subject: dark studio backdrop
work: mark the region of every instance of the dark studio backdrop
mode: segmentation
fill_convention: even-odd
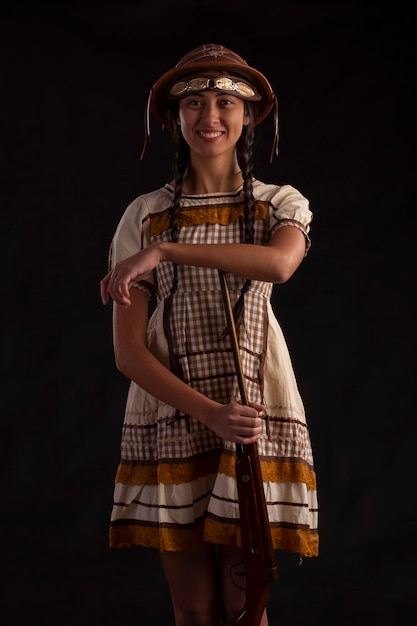
[[[106,272],[108,245],[124,209],[136,196],[169,181],[170,171],[162,130],[152,122],[152,140],[142,161],[143,111],[152,83],[190,49],[203,43],[218,42],[235,50],[268,76],[278,96],[280,116],[280,155],[269,165],[273,119],[259,127],[257,176],[267,182],[291,183],[309,198],[314,215],[311,251],[294,277],[274,291],[273,304],[288,342],[310,426],[319,486],[321,553],[318,559],[299,559],[278,553],[280,580],[271,584],[270,626],[319,626],[328,622],[343,626],[401,624],[415,607],[416,557],[415,454],[416,445],[415,280],[416,216],[414,178],[415,113],[413,59],[415,33],[410,10],[399,3],[241,2],[157,0],[150,2],[23,4],[3,5],[1,25],[2,138],[2,292],[1,553],[0,622],[6,626],[90,626],[173,625],[169,594],[154,554],[146,550],[109,551],[107,536],[127,382],[115,369],[111,337],[111,306],[101,306],[98,283]]]

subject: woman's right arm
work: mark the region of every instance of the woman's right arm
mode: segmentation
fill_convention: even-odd
[[[147,346],[148,296],[144,291],[135,288],[130,289],[131,305],[126,307],[113,303],[113,339],[116,365],[119,371],[147,392],[165,403],[197,419],[221,437],[236,443],[251,443],[257,440],[262,429],[262,420],[258,415],[265,407],[254,403],[250,407],[237,403],[223,405],[205,396],[185,383],[176,376],[150,352]]]

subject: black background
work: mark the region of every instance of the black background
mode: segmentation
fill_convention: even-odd
[[[142,161],[143,114],[148,91],[158,76],[196,45],[213,42],[232,48],[267,75],[278,95],[280,115],[280,155],[268,165],[272,136],[272,118],[259,127],[257,177],[267,182],[294,184],[309,198],[314,215],[311,252],[290,282],[275,289],[273,303],[287,339],[309,420],[319,486],[321,553],[317,560],[278,554],[280,580],[271,584],[270,626],[322,625],[354,626],[404,623],[409,611],[415,611],[416,508],[415,504],[416,378],[415,355],[415,257],[416,225],[414,155],[415,128],[414,21],[402,3],[353,3],[155,0],[151,2],[24,4],[3,5],[1,41],[2,255],[2,296],[1,559],[3,578],[0,595],[0,619],[4,625],[105,626],[172,624],[169,594],[154,554],[147,550],[108,550],[107,534],[127,383],[114,367],[111,334],[111,306],[101,306],[98,282],[106,272],[108,247],[118,221],[131,199],[168,181],[170,172],[162,129],[153,121],[151,142]]]

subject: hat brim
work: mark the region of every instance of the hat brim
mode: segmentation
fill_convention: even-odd
[[[160,77],[151,89],[149,104],[150,109],[154,116],[165,126],[168,122],[166,112],[172,99],[169,95],[169,91],[174,84],[182,78],[196,76],[205,70],[220,70],[229,72],[234,76],[241,76],[251,83],[262,98],[256,104],[256,116],[254,122],[256,125],[263,121],[274,106],[275,95],[269,82],[263,74],[250,66],[236,63],[229,63],[224,60],[210,60],[181,65],[166,72]]]

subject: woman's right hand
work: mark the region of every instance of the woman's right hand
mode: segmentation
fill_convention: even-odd
[[[211,413],[210,418],[206,425],[216,433],[220,437],[225,440],[245,445],[257,441],[263,430],[263,417],[266,407],[257,403],[251,402],[249,406],[241,404],[236,402],[225,405],[219,405],[215,412]]]

